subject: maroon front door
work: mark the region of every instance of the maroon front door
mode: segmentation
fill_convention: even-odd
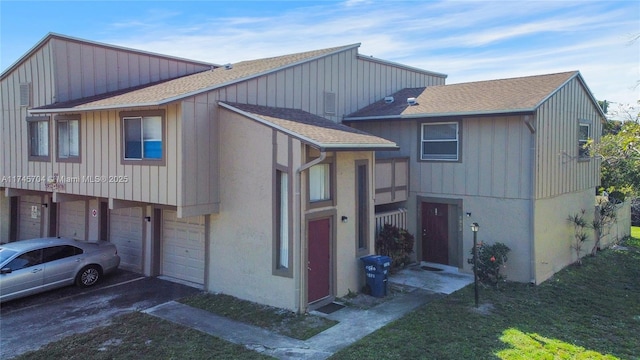
[[[448,204],[443,204],[422,202],[422,260],[424,261],[449,265],[448,242]]]
[[[308,302],[310,303],[326,297],[330,295],[330,240],[331,222],[329,218],[317,220],[308,222]]]

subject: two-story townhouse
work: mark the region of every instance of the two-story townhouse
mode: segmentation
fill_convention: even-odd
[[[388,162],[400,156],[408,158],[409,194],[398,202],[388,197],[376,199],[377,208],[406,207],[410,231],[416,234],[416,260],[449,265],[470,271],[469,258],[473,246],[471,224],[479,223],[479,240],[487,243],[502,242],[511,248],[505,272],[510,280],[539,283],[577,259],[572,246],[573,228],[567,222],[567,217],[585,208],[587,222],[593,218],[595,191],[600,179],[600,160],[591,156],[582,148],[588,139],[599,140],[605,116],[578,71],[563,73],[408,89],[397,92],[346,117],[345,122],[358,129],[390,139],[399,145],[400,153],[376,152],[377,159],[389,158]]]
[[[0,162],[5,197],[0,202],[2,241],[49,235],[91,240],[102,239],[117,243],[123,267],[149,275],[161,275],[202,285],[206,289],[300,312],[362,287],[360,256],[373,253],[374,175],[375,151],[398,149],[394,142],[339,124],[340,119],[387,94],[409,87],[443,85],[446,76],[357,54],[358,44],[219,66],[157,55],[50,34],[1,76],[3,157]]]

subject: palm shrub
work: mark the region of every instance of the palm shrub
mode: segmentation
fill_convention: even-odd
[[[508,259],[507,255],[510,251],[510,249],[507,245],[497,242],[491,245],[479,243],[478,245],[478,257],[477,272],[478,280],[484,284],[498,287],[499,283],[504,282],[507,276],[501,273],[501,269],[505,266]],[[474,264],[474,253],[472,248],[471,251],[471,257],[467,260],[469,264]]]
[[[394,268],[405,267],[410,261],[409,255],[413,252],[414,242],[414,236],[406,230],[390,224],[384,224],[376,239],[375,246],[377,254],[388,256],[392,259],[391,267]]]

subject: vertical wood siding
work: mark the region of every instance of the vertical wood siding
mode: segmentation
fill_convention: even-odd
[[[595,158],[584,160],[578,158],[578,127],[580,120],[587,120],[591,126],[591,134],[595,141],[599,141],[602,129],[601,116],[579,80],[573,79],[550,98],[539,109],[536,115],[536,182],[535,195],[537,199],[552,197],[565,193],[570,193],[596,187],[599,183],[600,177],[600,160]]]
[[[87,97],[103,93],[132,87],[156,81],[165,80],[209,69],[209,66],[148,54],[143,54],[123,49],[104,47],[93,44],[71,41],[66,39],[52,38],[50,44],[52,55],[52,66],[56,76],[55,93],[55,101],[60,102]]]
[[[420,125],[423,121],[396,121],[393,125],[383,122],[357,123],[353,126],[364,131],[392,140],[400,146],[400,152],[381,152],[377,154],[378,158],[405,156],[410,156],[410,188],[412,192],[458,196],[483,196],[516,199],[527,199],[531,197],[531,181],[530,170],[531,158],[530,149],[532,137],[522,118],[518,117],[498,117],[464,118],[460,121],[461,162],[418,161],[420,148],[419,140]]]
[[[85,176],[126,176],[128,182],[66,182],[64,192],[75,194],[196,208],[195,212],[211,213],[198,207],[219,202],[218,173],[219,136],[218,132],[217,100],[300,109],[339,122],[344,116],[402,88],[443,84],[444,78],[357,57],[357,49],[352,49],[189,98],[166,107],[166,166],[121,165],[121,125],[118,111],[98,111],[81,114],[81,163],[59,163],[55,161],[55,120],[50,118],[50,162],[27,162],[28,146],[26,108],[18,107],[20,83],[32,82],[35,107],[85,97],[191,73],[202,69],[190,63],[57,38],[53,38],[2,80],[2,101],[3,131],[2,173],[8,175],[62,176],[76,179]],[[325,93],[335,93],[335,114],[325,114]],[[11,187],[45,191],[43,183],[6,185]]]

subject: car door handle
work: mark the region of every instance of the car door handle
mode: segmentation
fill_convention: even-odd
[[[34,269],[30,272],[35,273],[42,271],[42,268],[38,268],[40,269]]]

